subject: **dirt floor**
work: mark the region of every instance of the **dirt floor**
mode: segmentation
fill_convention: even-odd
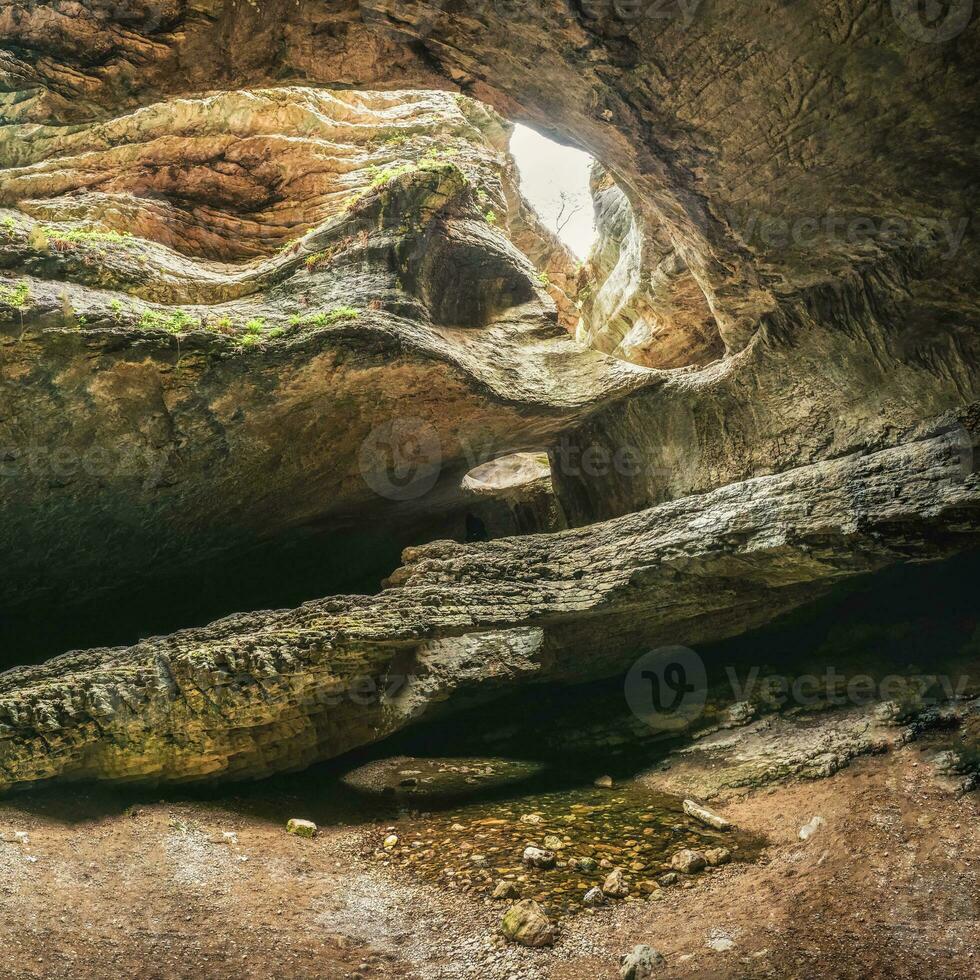
[[[638,943],[648,943],[667,957],[662,975],[676,977],[980,977],[980,802],[976,792],[961,794],[931,765],[928,740],[857,759],[832,776],[722,794],[712,802],[744,830],[764,835],[769,843],[758,863],[723,866],[663,890],[657,899],[621,903],[563,921],[554,949],[528,950],[503,943],[495,934],[502,907],[484,898],[461,895],[363,860],[364,847],[387,832],[383,822],[326,827],[314,841],[289,836],[282,825],[292,816],[322,819],[323,797],[308,796],[301,777],[294,793],[268,790],[216,800],[133,801],[132,795],[62,790],[0,802],[0,974],[5,978],[143,978],[414,977],[546,978],[580,980],[618,976],[619,957]],[[798,830],[817,814],[827,822],[805,843]]]

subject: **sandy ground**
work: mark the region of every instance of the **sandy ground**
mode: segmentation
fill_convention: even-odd
[[[0,966],[3,978],[111,978],[419,977],[544,978],[580,980],[618,976],[618,957],[638,942],[649,943],[667,957],[666,977],[980,977],[980,801],[975,793],[958,795],[927,761],[929,744],[915,743],[858,760],[829,778],[788,783],[720,799],[718,806],[746,830],[763,834],[770,842],[758,864],[727,866],[665,890],[662,899],[608,908],[564,922],[556,948],[537,952],[504,945],[493,936],[501,906],[400,877],[358,857],[365,843],[385,831],[379,824],[325,830],[312,842],[289,836],[282,827],[287,816],[317,817],[317,807],[296,796],[231,798],[216,802],[132,802],[132,797],[63,790],[0,802]],[[797,837],[800,827],[818,813],[827,824],[805,844]]]

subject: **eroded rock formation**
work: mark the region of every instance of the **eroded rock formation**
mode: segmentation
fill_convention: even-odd
[[[576,680],[615,674],[648,645],[706,642],[746,630],[819,595],[835,581],[899,562],[940,557],[975,543],[980,530],[980,479],[974,459],[979,418],[941,419],[938,435],[874,454],[816,465],[679,500],[589,528],[469,545],[440,542],[409,552],[387,591],[376,597],[339,597],[311,602],[296,610],[248,613],[127,648],[65,655],[42,666],[8,671],[0,680],[0,785],[6,788],[53,777],[184,780],[248,777],[299,767],[372,741],[449,704],[454,708],[528,682]]]
[[[474,464],[502,452],[548,446],[558,430],[612,397],[652,380],[573,344],[532,266],[508,239],[512,213],[515,237],[548,241],[513,184],[503,121],[485,106],[445,93],[330,93],[291,88],[176,100],[71,132],[21,125],[8,148],[19,164],[0,172],[0,264],[6,267],[0,398],[4,487],[0,539],[9,558],[2,589],[6,604],[114,584],[232,551],[296,525],[340,523],[369,508],[436,511],[464,503],[459,481]],[[392,459],[419,432],[418,459]],[[409,486],[390,467],[417,466]],[[564,261],[555,242],[548,261]]]
[[[10,2],[0,9],[0,262],[3,606],[88,597],[96,590],[231,555],[296,528],[414,519],[469,505],[477,491],[462,481],[478,462],[516,452],[549,453],[550,481],[530,526],[581,529],[468,546],[439,543],[412,553],[382,597],[322,599],[290,612],[245,614],[125,649],[89,651],[4,675],[0,756],[6,786],[52,777],[202,779],[292,768],[380,737],[448,700],[455,705],[525,681],[603,676],[622,668],[639,647],[730,636],[819,594],[833,579],[967,547],[976,537],[975,417],[957,414],[980,396],[975,180],[976,19],[927,38],[891,5],[717,3],[653,19],[641,4],[453,4],[416,0],[102,2]],[[583,278],[521,202],[504,149],[506,126],[484,103],[590,150],[605,168],[596,183],[601,239]],[[412,674],[413,684],[362,705],[342,696],[351,679]]]

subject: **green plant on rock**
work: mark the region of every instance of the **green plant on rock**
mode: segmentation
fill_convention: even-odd
[[[304,261],[307,271],[311,273],[323,265],[327,264],[330,260],[333,253],[333,249],[329,249],[314,253],[306,257]]]
[[[282,336],[285,334],[285,330],[282,326],[277,326],[268,331],[267,338],[277,338]]]
[[[114,299],[109,302],[109,307],[113,314],[114,319],[118,322],[122,319],[123,305],[119,299]]]
[[[5,231],[8,236],[12,236],[16,228],[16,224],[13,217],[8,215],[3,218],[0,222],[0,227]]]
[[[493,225],[497,224],[497,217],[494,211],[491,209],[486,212],[484,216],[488,224]]]
[[[245,324],[244,328],[247,334],[258,335],[263,332],[265,324],[263,318],[259,317],[249,319]]]
[[[259,345],[263,342],[263,338],[257,334],[245,334],[238,341],[240,347],[246,348]]]
[[[128,232],[106,231],[87,229],[76,229],[62,230],[46,225],[43,229],[52,246],[60,250],[73,248],[79,245],[88,244],[123,243],[133,239],[132,233]]]
[[[0,286],[0,303],[15,308],[13,309],[22,310],[27,306],[30,296],[30,289],[29,285],[25,280],[21,280],[11,287],[4,286]]]
[[[322,311],[306,314],[302,316],[296,315],[291,316],[289,321],[292,326],[298,326],[302,324],[307,324],[320,327],[331,325],[340,321],[356,319],[360,314],[359,309],[349,306],[340,306],[327,311]]]
[[[549,286],[551,282],[550,277],[547,271],[543,271],[537,275],[537,279],[540,284],[545,287]]]
[[[161,329],[176,335],[182,334],[201,327],[201,321],[181,310],[177,310],[168,315],[150,309],[142,311],[139,322],[139,327],[146,329]]]

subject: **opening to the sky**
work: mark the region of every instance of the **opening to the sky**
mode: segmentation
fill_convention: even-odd
[[[595,236],[594,212],[589,187],[589,175],[593,158],[583,151],[556,143],[527,126],[516,124],[509,147],[519,170],[521,191],[537,212],[545,226],[556,233],[573,254],[582,259],[587,258]]]

